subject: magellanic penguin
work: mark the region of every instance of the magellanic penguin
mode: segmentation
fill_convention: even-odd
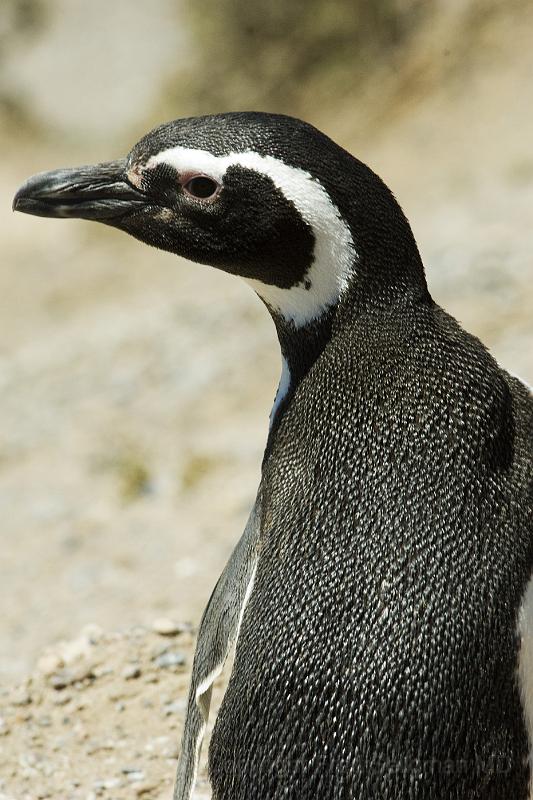
[[[533,591],[527,592],[533,566],[533,400],[526,386],[500,368],[482,345],[432,301],[411,228],[390,191],[372,171],[310,125],[288,117],[259,113],[233,113],[175,121],[158,127],[136,144],[127,158],[96,166],[47,172],[31,178],[15,196],[15,209],[32,214],[100,220],[149,244],[243,277],[263,300],[273,318],[281,344],[283,370],[273,409],[257,498],[243,536],[215,588],[201,622],[174,798],[185,800],[191,795],[213,682],[235,642],[235,662],[209,747],[209,770],[214,800],[525,800],[530,796],[530,753],[533,724]]]

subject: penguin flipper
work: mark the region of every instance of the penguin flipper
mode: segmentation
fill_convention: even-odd
[[[190,800],[196,778],[202,741],[208,719],[213,683],[221,672],[227,657],[237,639],[246,604],[252,589],[257,563],[261,503],[259,493],[242,536],[231,555],[213,591],[201,620],[193,664],[186,715],[173,798],[177,800]]]

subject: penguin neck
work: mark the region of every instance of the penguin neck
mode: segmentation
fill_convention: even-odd
[[[270,310],[276,329],[280,345],[282,361],[282,368],[280,380],[270,417],[270,428],[267,452],[283,415],[300,383],[314,363],[318,359],[331,338],[333,323],[339,306],[332,306],[319,317],[298,328],[292,321],[288,321],[280,314]]]
[[[269,309],[276,328],[282,356],[282,367],[280,380],[270,417],[270,428],[264,457],[269,454],[278,427],[300,383],[321,355],[338,330],[358,323],[359,319],[366,314],[381,315],[385,321],[391,314],[404,315],[408,306],[433,304],[423,274],[420,281],[370,282],[366,285],[355,279],[342,297],[319,316],[302,326],[298,326],[273,309]]]

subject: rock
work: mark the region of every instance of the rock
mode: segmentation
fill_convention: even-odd
[[[7,724],[4,718],[0,718],[0,736],[5,736],[9,734],[10,733],[10,729]]]
[[[128,680],[135,679],[141,676],[141,670],[139,664],[130,664],[123,668],[121,675],[124,679]]]
[[[75,681],[74,674],[69,670],[66,669],[59,672],[54,673],[50,675],[50,684],[54,689],[59,690],[63,689],[71,684]]]
[[[141,770],[137,769],[138,770],[134,770],[127,768],[125,770],[121,770],[126,774],[129,781],[134,782],[144,781],[145,777],[145,773]]]
[[[98,792],[98,791],[116,788],[116,787],[120,786],[121,782],[119,778],[109,778],[111,779],[101,780],[101,779],[93,781],[93,789]]]
[[[176,622],[168,618],[163,617],[155,619],[152,625],[153,630],[160,635],[165,636],[175,636],[187,630],[187,626],[182,623]]]
[[[151,783],[142,783],[134,787],[135,795],[139,797],[152,792],[157,788],[157,784]]]
[[[86,664],[82,664],[76,669],[65,669],[51,675],[49,679],[51,685],[54,689],[59,690],[76,683],[95,677],[94,674],[92,665]]]
[[[64,660],[57,654],[53,653],[49,653],[42,656],[37,663],[37,668],[43,675],[48,676],[60,670],[64,665]]]
[[[94,678],[99,678],[111,675],[115,672],[112,668],[105,666],[96,666],[92,671]]]
[[[26,688],[20,687],[14,691],[11,696],[11,703],[16,706],[23,706],[31,704],[32,700],[31,696]]]
[[[186,660],[184,654],[176,651],[171,651],[162,654],[155,658],[155,663],[158,668],[168,668],[182,666],[186,663]]]
[[[52,672],[81,659],[85,659],[90,656],[94,649],[94,646],[102,642],[104,637],[102,629],[98,626],[94,624],[87,624],[82,630],[78,637],[69,641],[62,641],[55,645],[53,651],[48,651],[39,659],[44,662],[45,667],[52,664],[53,659],[60,661]]]

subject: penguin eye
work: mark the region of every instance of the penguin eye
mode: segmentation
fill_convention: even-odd
[[[213,199],[217,194],[220,188],[219,184],[213,179],[203,175],[199,175],[188,180],[183,186],[184,191],[189,195],[197,199],[208,200]]]

